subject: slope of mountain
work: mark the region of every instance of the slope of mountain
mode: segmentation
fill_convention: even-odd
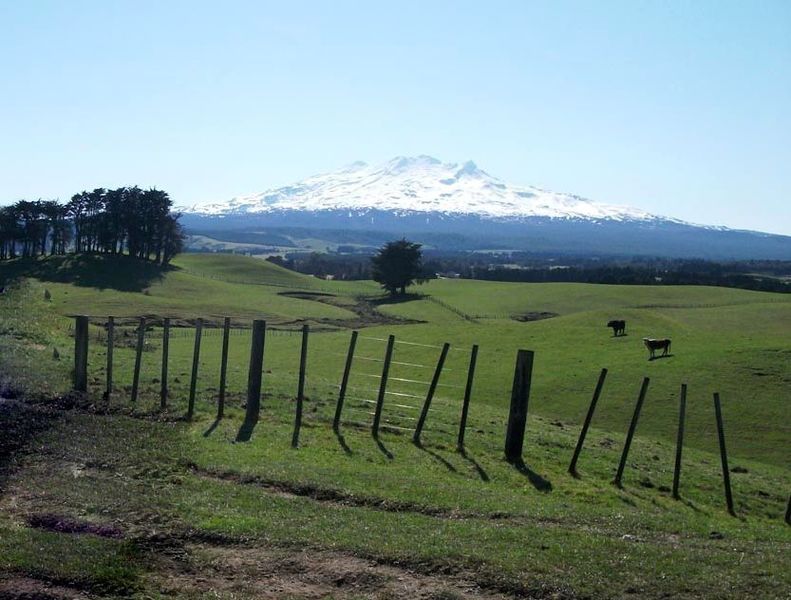
[[[508,185],[472,163],[444,163],[430,156],[399,157],[375,167],[359,162],[330,173],[313,176],[295,184],[218,203],[183,208],[188,231],[205,233],[217,230],[242,230],[283,234],[282,228],[301,228],[316,232],[347,232],[345,242],[349,243],[348,232],[379,232],[384,240],[395,235],[411,236],[441,248],[450,237],[455,249],[496,248],[568,253],[623,254],[689,257],[791,259],[791,237],[691,224],[676,219],[654,215],[639,209],[594,202],[571,194],[558,193],[527,186]]]

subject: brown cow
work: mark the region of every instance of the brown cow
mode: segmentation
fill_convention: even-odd
[[[643,338],[643,341],[650,354],[649,360],[656,358],[655,352],[658,350],[662,350],[661,356],[667,356],[671,348],[671,340],[667,338],[661,339]]]

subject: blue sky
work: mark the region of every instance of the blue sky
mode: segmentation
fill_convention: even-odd
[[[397,155],[429,154],[446,161],[472,160],[503,180],[578,194],[598,201],[625,204],[696,222],[791,234],[791,1],[515,2],[353,2],[45,1],[0,0],[0,203],[37,197],[65,199],[85,188],[138,184],[168,190],[178,205],[217,201],[287,183],[358,160],[377,163]]]

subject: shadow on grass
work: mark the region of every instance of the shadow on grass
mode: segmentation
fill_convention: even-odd
[[[547,493],[552,491],[552,483],[528,467],[521,457],[511,461],[510,461],[516,470],[527,477],[530,482],[538,491]]]
[[[351,449],[346,442],[344,437],[340,431],[335,430],[334,432],[336,439],[346,455],[352,455],[353,453]]]
[[[447,460],[436,452],[433,451],[427,448],[418,440],[413,440],[413,444],[419,449],[432,457],[438,462],[444,466],[450,471],[456,473],[457,469]]]
[[[670,354],[656,356],[654,357],[649,357],[648,361],[651,361],[663,359],[670,358],[674,356],[672,353],[668,353]]]
[[[458,449],[459,454],[473,466],[481,480],[489,483],[490,479],[487,473],[479,463],[471,456],[467,453],[466,449],[462,447]]]
[[[112,289],[120,291],[141,292],[153,283],[162,279],[165,273],[174,269],[174,267],[163,267],[154,263],[127,256],[98,254],[75,254],[71,255],[31,258],[20,258],[3,262],[0,266],[0,279],[12,279],[21,276],[34,278],[43,282],[67,283],[82,287],[92,287],[100,289]]]
[[[257,424],[258,420],[256,419],[245,419],[240,428],[237,434],[235,441],[238,442],[248,442],[251,438],[253,432]]]
[[[203,434],[204,437],[209,437],[216,429],[220,423],[222,419],[221,417],[217,417],[214,421],[209,427]]]
[[[380,298],[374,298],[370,300],[370,303],[376,306],[398,304],[422,299],[425,297],[421,294],[413,293],[405,293],[407,294],[392,296],[388,295]]]
[[[378,437],[374,436],[374,440],[376,444],[379,449],[389,460],[393,460],[394,456],[384,445]]]

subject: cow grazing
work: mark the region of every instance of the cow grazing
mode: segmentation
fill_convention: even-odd
[[[607,327],[612,328],[614,336],[625,335],[626,321],[624,320],[611,320],[607,323]]]
[[[671,347],[671,340],[666,338],[662,339],[643,338],[643,341],[650,354],[649,360],[656,358],[656,350],[662,350],[661,356],[666,356],[669,354]]]

